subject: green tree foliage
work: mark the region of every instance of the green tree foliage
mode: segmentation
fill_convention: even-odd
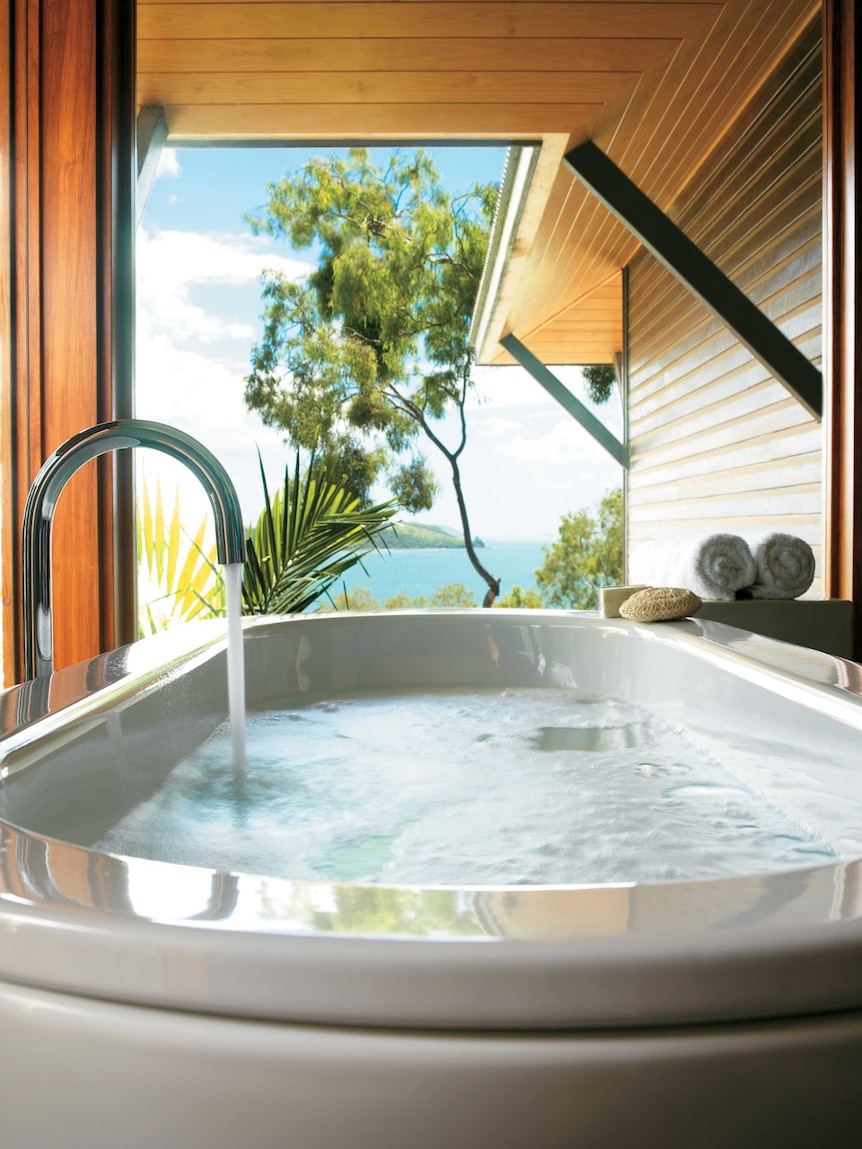
[[[616,379],[616,375],[613,365],[591,365],[582,367],[582,374],[587,387],[588,396],[593,403],[604,404],[610,399]]]
[[[328,598],[328,603],[322,603],[320,608],[323,613],[330,610],[341,611],[376,611],[384,609],[375,597],[369,587],[359,586],[347,591],[343,589],[336,593],[329,593]]]
[[[435,585],[433,592],[427,599],[424,605],[434,608],[472,608],[478,605],[472,592],[461,583],[450,583],[443,586]]]
[[[287,239],[296,250],[316,244],[320,252],[315,270],[299,281],[271,271],[263,276],[264,328],[246,379],[245,401],[268,425],[284,429],[296,447],[319,448],[350,481],[356,494],[366,501],[372,484],[384,471],[392,491],[408,511],[428,510],[436,492],[430,469],[416,446],[422,434],[450,463],[468,557],[488,587],[489,606],[500,584],[479,562],[472,541],[458,462],[466,444],[465,402],[471,383],[472,354],[468,344],[469,325],[484,262],[497,188],[477,185],[468,194],[454,198],[446,191],[427,153],[393,154],[385,169],[373,164],[366,149],[353,148],[347,158],[315,157],[297,173],[267,187],[269,201],[260,215],[247,217],[254,231]],[[441,441],[436,423],[451,409],[459,414],[460,436],[454,448]]]
[[[543,608],[545,604],[540,594],[534,587],[524,588],[516,585],[494,603],[494,607],[521,609],[538,609]]]
[[[618,585],[623,578],[622,561],[623,514],[622,488],[616,488],[601,498],[595,519],[586,508],[564,516],[561,522],[558,539],[549,547],[542,547],[545,557],[542,567],[536,571],[536,582],[547,605],[573,609],[595,609],[598,605],[598,589],[603,585]]]
[[[343,590],[338,594],[330,597],[332,609],[357,611],[382,609],[386,610],[432,608],[474,608],[478,605],[472,592],[461,583],[452,583],[441,586],[436,584],[430,596],[410,596],[402,589],[381,604],[374,598],[370,588],[361,586],[348,591]]]

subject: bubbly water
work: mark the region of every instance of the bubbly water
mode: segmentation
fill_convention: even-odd
[[[223,565],[227,623],[227,671],[232,763],[235,781],[240,782],[244,779],[245,759],[245,688],[244,655],[242,628],[242,563]]]
[[[635,706],[565,690],[507,689],[369,694],[310,700],[287,709],[250,715],[247,724],[247,777],[241,786],[233,779],[226,731],[221,730],[175,769],[160,793],[128,814],[96,847],[104,850],[214,868],[284,877],[424,885],[555,885],[711,877],[792,868],[836,858],[833,849],[710,758],[686,732]]]

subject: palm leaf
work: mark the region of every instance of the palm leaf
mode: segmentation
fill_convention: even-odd
[[[152,574],[154,558],[154,526],[152,510],[149,494],[149,490],[144,480],[142,512],[137,515],[137,527],[138,555],[145,555],[148,573]]]
[[[146,570],[150,581],[148,601],[141,603],[139,610],[139,629],[153,633],[174,622],[185,622],[201,617],[212,617],[224,614],[224,591],[220,573],[215,564],[215,546],[207,553],[203,548],[208,525],[208,516],[204,516],[194,535],[189,535],[182,526],[178,491],[175,497],[170,519],[166,517],[160,484],[157,479],[154,498],[145,479],[142,497],[139,501],[137,535],[141,567]]]
[[[154,543],[154,550],[156,566],[156,575],[159,582],[163,579],[165,551],[164,511],[160,485],[157,478],[156,490],[155,509],[152,538]]]
[[[175,592],[179,599],[179,612],[182,618],[190,619],[199,616],[208,605],[210,614],[220,613],[219,590],[221,574],[215,562],[217,549],[213,546],[208,553],[204,552],[203,545],[208,523],[206,515],[201,523],[195,536],[191,538],[183,567],[177,579],[177,588]],[[211,582],[209,598],[204,597]]]
[[[180,549],[181,528],[179,502],[179,487],[175,492],[174,504],[168,533],[166,557],[167,561],[166,580],[169,587],[173,586]]]
[[[271,498],[260,459],[261,480],[264,492],[264,508],[257,522],[249,529],[243,587],[245,613],[298,613],[305,610],[326,593],[329,587],[373,549],[380,549],[377,540],[398,508],[395,500],[364,508],[313,456],[303,476],[297,453],[292,480],[289,468],[285,469],[284,486]]]

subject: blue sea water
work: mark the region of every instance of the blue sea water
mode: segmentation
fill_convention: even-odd
[[[471,565],[464,548],[430,549],[394,550],[387,553],[369,555],[363,561],[364,569],[357,565],[343,578],[348,592],[358,587],[367,587],[380,603],[402,591],[412,597],[431,595],[437,586],[460,582],[472,592],[480,604],[487,587]],[[501,578],[501,593],[505,594],[516,585],[526,589],[535,585],[534,571],[543,563],[542,542],[488,543],[476,552],[481,562],[495,577]]]

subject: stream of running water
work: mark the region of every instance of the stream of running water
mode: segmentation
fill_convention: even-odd
[[[227,634],[227,672],[233,775],[237,783],[243,782],[245,775],[245,683],[242,620],[241,588],[242,584],[242,563],[225,564],[223,568],[226,596]]]

